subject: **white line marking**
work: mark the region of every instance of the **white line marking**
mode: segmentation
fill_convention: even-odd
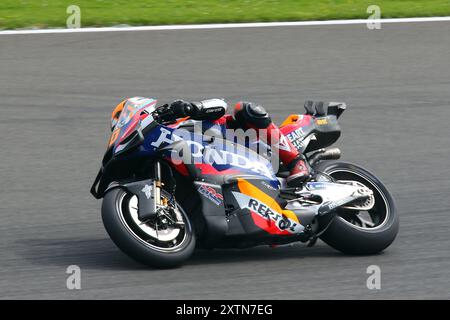
[[[8,30],[0,31],[0,35],[34,34],[47,34],[70,33],[114,32],[141,31],[185,30],[214,29],[248,28],[275,27],[308,26],[337,25],[368,24],[366,23],[399,23],[422,22],[437,22],[450,21],[450,17],[426,17],[422,18],[405,18],[383,19],[369,19],[339,20],[309,21],[281,22],[240,23],[210,24],[178,25],[170,25],[126,27],[107,27],[91,28],[69,29],[40,29],[18,30]]]

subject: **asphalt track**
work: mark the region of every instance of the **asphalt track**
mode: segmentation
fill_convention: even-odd
[[[450,162],[450,22],[383,25],[381,30],[368,30],[364,25],[215,30],[198,30],[42,35],[0,35],[0,179],[0,298],[75,299],[87,298],[142,299],[241,299],[338,299],[450,298]],[[395,243],[382,254],[362,257],[345,256],[320,242],[313,248],[296,245],[273,249],[265,247],[243,250],[199,251],[183,268],[172,270],[150,270],[132,261],[121,253],[108,238],[100,219],[100,202],[90,197],[89,188],[99,165],[108,135],[109,115],[114,105],[124,97],[133,95],[157,96],[162,102],[180,97],[190,99],[220,96],[234,102],[242,98],[264,103],[277,123],[290,113],[300,111],[304,99],[320,99],[347,102],[349,107],[342,117],[343,136],[337,145],[343,149],[343,159],[361,164],[377,174],[393,193],[400,211],[401,229]],[[70,264],[81,267],[81,290],[67,290],[65,270]],[[368,290],[366,269],[370,264],[381,267],[381,290]]]

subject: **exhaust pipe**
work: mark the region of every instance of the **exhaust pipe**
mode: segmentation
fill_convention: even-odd
[[[321,149],[316,152],[309,158],[309,162],[312,167],[316,162],[317,162],[321,160],[335,160],[340,159],[341,155],[341,150],[338,148],[332,148],[328,149]]]

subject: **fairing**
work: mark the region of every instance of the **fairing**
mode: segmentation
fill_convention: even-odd
[[[168,160],[181,174],[187,174],[182,168],[187,165],[195,168],[201,178],[219,181],[221,176],[223,180],[226,176],[239,174],[250,175],[257,175],[266,180],[275,188],[279,188],[279,183],[271,164],[266,158],[259,156],[256,152],[238,144],[233,144],[225,140],[219,139],[210,139],[202,135],[185,130],[163,126],[159,126],[145,135],[145,140],[141,148],[140,152],[152,154],[164,149],[164,158]],[[183,152],[179,152],[181,147]]]
[[[139,128],[139,124],[142,117],[141,116],[142,111],[146,110],[151,111],[156,107],[157,100],[149,98],[144,98],[136,97],[125,101],[123,107],[121,108],[120,115],[117,121],[112,121],[112,133],[109,142],[109,147],[113,147],[113,152],[114,154],[121,151],[124,147],[124,143],[128,137],[130,137]]]

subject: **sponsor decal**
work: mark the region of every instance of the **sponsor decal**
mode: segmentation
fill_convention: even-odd
[[[207,108],[206,113],[219,112],[223,110],[222,108],[210,108],[212,109],[208,109]]]
[[[146,184],[142,190],[141,190],[145,195],[147,199],[150,199],[152,195],[152,186],[150,186]]]
[[[206,185],[200,185],[200,187],[198,189],[199,193],[201,194],[208,199],[218,206],[222,204],[223,202],[223,195],[215,190],[213,187]]]
[[[286,135],[287,137],[291,142],[298,150],[302,150],[304,148],[309,144],[310,140],[312,140],[316,139],[316,138],[314,134],[309,134],[308,136],[304,137],[304,131],[300,128]]]
[[[115,143],[118,137],[120,132],[120,128],[116,128],[112,133],[110,138],[109,145],[110,146]]]
[[[293,131],[286,135],[286,136],[293,145],[298,149],[302,149],[304,146],[304,142],[302,141],[304,134],[304,132],[302,128],[300,128]]]
[[[264,181],[263,181],[260,183],[269,189],[274,190],[279,190],[268,183]]]
[[[302,128],[300,128],[293,131],[286,135],[291,142],[295,141],[302,138],[304,134],[304,132]]]
[[[323,119],[317,119],[316,122],[318,125],[326,125],[328,124],[328,120],[325,118]]]
[[[205,146],[201,143],[190,139],[190,133],[185,130],[178,130],[173,133],[169,130],[165,128],[161,128],[160,135],[155,141],[151,142],[151,146],[158,148],[165,143],[170,144],[180,140],[184,140],[191,151],[194,163],[200,163],[235,166],[255,172],[269,178],[273,179],[273,173],[267,165],[261,161],[262,157],[260,156],[255,156],[256,159],[252,159],[246,156],[250,154],[240,154],[234,150],[231,151],[213,147]],[[172,159],[175,163],[179,163],[182,160],[186,164],[190,164],[185,161],[192,159],[180,159],[182,158],[174,152],[172,155]],[[179,137],[176,133],[180,133]]]
[[[278,144],[278,148],[285,151],[289,152],[291,151],[290,148],[289,144],[285,136],[282,135],[279,140]]]
[[[248,209],[252,212],[269,221],[273,223],[276,228],[281,232],[286,231],[293,234],[301,233],[304,229],[302,225],[290,218],[274,209],[266,203],[265,203],[260,200],[242,193],[236,192],[232,192],[238,203],[241,209]]]
[[[327,187],[328,185],[324,183],[318,182],[310,182],[306,184],[307,188],[307,189],[312,190],[323,189]]]
[[[319,214],[321,215],[329,212],[349,202],[355,198],[353,196],[349,196],[344,198],[333,202],[334,201],[329,201],[321,205],[321,206],[319,209]]]

